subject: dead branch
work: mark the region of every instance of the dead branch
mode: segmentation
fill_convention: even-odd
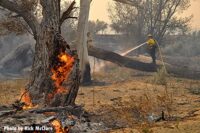
[[[10,115],[16,112],[16,110],[2,110],[4,111],[0,111],[0,117],[7,115]]]
[[[73,1],[66,11],[63,13],[60,19],[60,26],[61,26],[63,22],[67,19],[72,18],[78,18],[76,17],[71,17],[70,15],[71,13],[76,7],[73,6],[77,3],[74,1]]]
[[[36,37],[37,28],[39,25],[38,21],[37,20],[33,14],[32,15],[31,11],[24,11],[23,8],[20,7],[20,6],[13,2],[8,0],[0,0],[0,6],[9,10],[16,13],[17,14],[23,18],[27,23],[31,29],[35,37]]]

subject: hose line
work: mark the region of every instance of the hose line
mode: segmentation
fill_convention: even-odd
[[[156,44],[158,47],[158,49],[161,60],[163,66],[166,73],[167,73],[167,70],[163,59],[163,55],[161,49],[161,48],[158,42],[156,40]]]

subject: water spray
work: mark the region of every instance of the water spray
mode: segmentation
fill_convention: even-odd
[[[146,44],[146,43],[147,42],[143,43],[125,52],[120,55],[123,56],[124,56],[133,51],[141,47]]]
[[[155,40],[156,42],[157,47],[158,45],[158,49],[161,60],[163,66],[166,73],[167,73],[167,71],[163,58],[161,48],[158,42]],[[124,52],[125,53],[123,53],[119,55],[124,56],[137,49],[141,47],[147,43],[146,41],[145,43],[143,43],[131,49]]]

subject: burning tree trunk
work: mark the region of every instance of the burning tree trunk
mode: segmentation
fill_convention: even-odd
[[[79,77],[78,64],[78,60],[76,54],[70,50],[69,46],[60,35],[60,27],[64,20],[70,17],[70,13],[73,9],[75,2],[72,3],[68,9],[64,12],[62,16],[60,16],[60,0],[41,0],[40,4],[42,8],[42,21],[40,24],[31,10],[24,9],[24,5],[19,4],[8,0],[0,0],[0,6],[1,6],[17,14],[24,19],[31,29],[35,39],[36,40],[34,61],[32,68],[31,80],[26,89],[27,89],[25,96],[25,98],[30,96],[31,100],[32,100],[33,104],[39,104],[39,102],[42,106],[46,105],[55,106],[73,105],[78,91]],[[69,84],[66,84],[70,87],[65,89],[62,85],[66,79]],[[30,4],[30,2],[21,1],[23,3]]]
[[[49,104],[53,106],[63,106],[67,104],[74,104],[74,100],[70,101],[70,99],[65,99],[69,97],[71,90],[70,91],[66,88],[62,87],[64,80],[70,76],[70,72],[74,69],[73,65],[77,63],[75,58],[70,50],[68,45],[57,31],[59,31],[60,24],[60,20],[59,15],[60,13],[58,5],[59,5],[58,1],[40,1],[43,8],[43,20],[41,24],[41,28],[38,33],[36,40],[36,50],[32,71],[32,76],[31,74],[32,79],[30,83],[28,88],[30,92],[30,95],[33,100],[33,103],[39,103],[43,102],[43,104]],[[77,89],[79,88],[74,88]]]
[[[42,38],[42,44],[46,44],[45,46],[41,47],[35,47],[39,49],[35,51],[40,52],[35,56],[34,61],[32,75],[32,79],[30,83],[28,88],[33,103],[41,103],[41,101],[45,104],[51,105],[54,106],[62,106],[70,104],[74,104],[75,100],[78,90],[79,78],[78,67],[78,62],[77,57],[75,53],[69,49],[69,46],[64,40],[59,33],[51,33],[54,31],[50,31],[49,34],[46,39]],[[73,88],[66,88],[62,86],[62,85],[66,79],[68,83],[69,82],[71,81],[72,82],[68,85],[74,85],[72,86],[68,86]],[[49,42],[50,39],[53,38],[52,42]]]
[[[80,0],[80,8],[79,19],[77,33],[77,40],[76,45],[78,52],[78,53],[80,60],[80,66],[82,73],[82,82],[83,84],[87,84],[91,83],[91,80],[90,67],[88,53],[87,45],[87,41],[88,23],[89,13],[91,0]]]

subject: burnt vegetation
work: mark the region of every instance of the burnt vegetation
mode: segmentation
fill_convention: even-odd
[[[80,0],[80,5],[76,5],[75,1],[70,2],[61,0],[0,0],[0,34],[1,38],[0,43],[0,49],[2,49],[2,53],[0,53],[0,78],[7,77],[29,79],[25,81],[16,80],[15,87],[9,82],[4,85],[4,81],[0,82],[0,87],[4,92],[1,97],[4,97],[5,104],[8,99],[9,103],[0,107],[0,131],[6,130],[3,128],[8,125],[25,126],[34,127],[33,132],[37,132],[36,127],[46,126],[50,128],[51,132],[61,133],[76,132],[111,132],[119,129],[125,132],[134,132],[133,128],[137,127],[139,132],[153,132],[153,127],[157,126],[162,122],[167,125],[176,123],[175,129],[178,129],[178,122],[181,121],[191,119],[198,115],[199,108],[198,104],[200,91],[199,86],[200,71],[199,67],[200,53],[199,41],[200,31],[190,32],[190,24],[192,16],[180,18],[177,13],[182,12],[189,8],[191,0],[115,0],[108,10],[111,25],[99,20],[93,21],[88,21],[91,3],[91,0]],[[146,56],[146,47],[137,49],[133,52],[126,55],[120,54],[124,51],[144,42],[148,33],[153,35],[158,42],[159,50],[157,57],[157,64],[150,63],[150,59]],[[116,34],[107,36],[106,32],[109,26]],[[4,96],[7,92],[14,93],[14,100],[9,101],[10,95]],[[187,111],[183,109],[187,107]],[[25,128],[22,132],[26,132]]]

